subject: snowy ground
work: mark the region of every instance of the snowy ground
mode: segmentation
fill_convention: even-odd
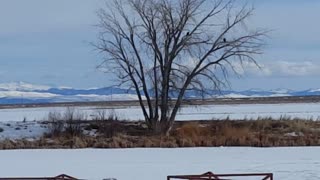
[[[86,179],[95,180],[106,178],[117,178],[117,180],[165,180],[167,175],[186,174],[198,174],[210,171],[218,173],[243,173],[266,172],[272,172],[277,180],[305,179],[312,180],[320,179],[320,164],[319,147],[272,148],[256,148],[234,147],[221,147],[219,148],[190,148],[168,149],[149,148],[141,149],[92,149],[70,150],[20,150],[0,151],[0,157],[1,161],[6,163],[0,163],[1,176],[54,176],[63,173]]]
[[[46,132],[48,132],[48,127],[40,122],[33,121],[29,122],[30,121],[22,122],[23,121],[18,122],[14,122],[10,121],[11,122],[0,122],[0,140],[7,139],[19,139],[26,138],[30,140],[35,139],[40,137]]]
[[[231,119],[236,119],[251,118],[255,119],[259,117],[269,117],[278,118],[282,116],[286,116],[310,119],[310,118],[317,119],[320,117],[320,103],[290,103],[286,104],[255,104],[219,105],[186,106],[181,109],[177,116],[177,120],[203,120],[220,119],[228,117]],[[43,108],[28,108],[6,109],[0,109],[0,122],[17,121],[22,121],[24,118],[28,121],[38,120],[37,121],[45,119],[49,112],[63,112],[67,109],[64,107],[47,107]],[[76,107],[75,109],[90,118],[94,117],[97,112],[106,109],[106,114],[115,113],[120,119],[133,120],[144,119],[140,107],[117,107],[117,109],[113,109],[109,107]]]
[[[200,120],[223,119],[228,117],[231,119],[256,119],[259,117],[272,117],[277,119],[282,116],[285,116],[293,118],[297,117],[307,119],[319,120],[320,114],[320,103],[290,103],[286,104],[250,104],[228,105],[213,105],[191,106],[183,107],[177,115],[177,120]],[[67,107],[47,107],[43,108],[28,108],[6,109],[0,109],[0,140],[6,138],[15,139],[24,137],[25,138],[36,138],[41,136],[47,129],[41,122],[42,120],[46,120],[49,112],[57,112],[62,114],[66,111]],[[115,109],[108,107],[75,107],[75,112],[83,114],[86,119],[94,119],[98,112],[105,111],[106,116],[113,114],[117,116],[119,119],[128,120],[140,120],[144,118],[139,107],[133,106],[135,107],[118,107]]]
[[[286,180],[297,179],[306,179],[311,180],[320,179],[320,147],[263,148],[229,147],[222,147],[218,148],[191,148],[169,149],[148,148],[142,149],[92,149],[70,150],[4,150],[0,151],[0,167],[1,171],[0,176],[4,177],[21,176],[53,176],[64,173],[81,178],[93,180],[101,180],[105,178],[116,178],[120,180],[136,179],[143,180],[164,180],[167,175],[190,174],[200,174],[209,171],[220,173],[245,173],[268,172],[274,173],[276,179]],[[269,104],[225,105],[186,107],[181,110],[177,118],[178,120],[211,119],[224,118],[228,116],[232,119],[253,118],[268,116],[275,117],[286,116],[317,119],[320,115],[320,103],[303,103],[299,104]],[[3,130],[0,134],[0,138],[38,137],[47,129],[39,122],[47,117],[48,112],[64,112],[66,108],[58,107],[46,108],[0,109],[0,126]],[[127,107],[116,109],[107,109],[107,113],[115,113],[119,118],[131,120],[143,119],[139,107]],[[86,114],[88,118],[93,118],[100,107],[76,107],[78,111]]]

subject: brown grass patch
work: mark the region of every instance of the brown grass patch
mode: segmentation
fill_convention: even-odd
[[[257,120],[242,120],[234,121],[226,120],[198,121],[186,122],[180,121],[176,122],[169,136],[164,136],[154,135],[148,131],[144,122],[108,121],[84,121],[80,122],[79,126],[88,131],[93,130],[97,131],[96,136],[86,135],[81,133],[81,135],[73,135],[62,133],[58,133],[54,136],[45,136],[37,140],[29,141],[24,139],[18,140],[4,140],[0,141],[0,149],[35,148],[86,148],[90,147],[97,148],[123,148],[146,147],[166,147],[170,148],[181,147],[201,147],[224,146],[249,146],[262,147],[285,146],[320,146],[320,122],[307,120],[295,119],[286,119],[276,120],[271,118],[259,119]]]

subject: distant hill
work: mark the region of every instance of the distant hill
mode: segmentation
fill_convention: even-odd
[[[15,82],[11,83],[6,83],[0,84],[0,104],[14,104],[37,103],[66,102],[94,101],[127,100],[136,100],[137,98],[134,91],[115,87],[92,88],[88,89],[78,89],[63,87],[52,87],[41,85],[36,85],[28,83],[22,82]],[[187,98],[199,98],[203,97],[208,98],[216,97],[219,98],[223,97],[228,98],[265,97],[288,96],[305,96],[320,95],[320,89],[310,89],[301,91],[297,91],[286,89],[265,90],[257,89],[251,89],[243,91],[230,91],[232,90],[221,91],[208,90],[203,95],[196,91],[189,91],[185,94]],[[173,94],[173,99],[176,95]]]

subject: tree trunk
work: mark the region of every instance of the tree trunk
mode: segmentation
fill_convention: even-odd
[[[156,120],[154,122],[153,120],[152,127],[150,128],[155,135],[164,135],[168,136],[171,129],[171,127],[167,120],[162,121]]]

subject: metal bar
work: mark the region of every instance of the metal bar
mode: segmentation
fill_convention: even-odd
[[[12,177],[4,178],[0,178],[0,180],[81,180],[76,178],[65,174],[60,174],[62,175],[59,175],[55,177]]]
[[[222,177],[247,177],[258,176],[262,176],[263,179],[261,180],[269,180],[267,179],[273,180],[273,174],[271,173],[256,173],[238,174],[214,174],[210,172],[209,172],[201,175],[185,175],[167,176],[167,180],[174,179],[180,179],[197,180],[223,180],[219,178]]]
[[[247,174],[214,174],[217,176],[221,176],[225,177],[228,176],[269,176],[272,174],[270,173],[249,173]]]

